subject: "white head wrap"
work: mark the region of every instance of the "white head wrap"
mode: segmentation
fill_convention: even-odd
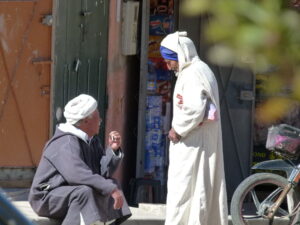
[[[179,69],[179,73],[185,67],[191,64],[194,59],[199,59],[195,46],[191,39],[187,37],[187,33],[186,31],[182,31],[182,32],[177,31],[168,35],[162,40],[161,45],[162,46],[171,50],[177,53],[178,57]]]
[[[93,113],[97,108],[97,101],[91,96],[84,94],[82,94],[78,96],[69,101],[66,105],[64,109],[64,116],[66,119],[67,123],[72,124],[74,124],[80,120],[85,118]]]

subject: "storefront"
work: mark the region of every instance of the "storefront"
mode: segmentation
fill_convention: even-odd
[[[220,97],[223,138],[225,169],[228,197],[229,202],[237,185],[250,174],[250,167],[252,162],[253,136],[253,126],[255,103],[255,76],[251,71],[243,70],[233,67],[222,67],[212,64],[207,60],[206,55],[208,45],[204,38],[204,27],[209,21],[208,16],[189,17],[179,13],[182,1],[145,1],[142,2],[142,27],[140,80],[137,149],[136,177],[146,177],[160,181],[164,197],[166,188],[168,160],[168,142],[167,135],[171,125],[172,110],[172,90],[176,81],[174,76],[167,71],[159,54],[159,46],[160,42],[167,34],[177,30],[188,32],[188,36],[193,40],[198,51],[200,58],[209,64],[218,80]]]
[[[143,1],[142,16],[142,22],[141,61],[140,80],[139,103],[139,108],[137,160],[136,177],[146,177],[160,181],[163,192],[163,197],[165,197],[166,178],[168,158],[167,154],[168,150],[168,142],[167,135],[170,128],[171,116],[171,103],[172,89],[175,78],[170,71],[167,70],[165,63],[159,52],[160,42],[166,35],[175,31],[177,14],[174,4],[174,0],[158,1]]]

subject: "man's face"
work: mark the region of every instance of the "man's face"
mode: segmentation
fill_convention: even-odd
[[[173,60],[166,59],[164,60],[167,65],[167,67],[170,71],[171,70],[175,72],[178,72],[178,62]]]
[[[96,110],[87,118],[86,118],[84,122],[87,124],[85,124],[86,126],[87,132],[86,132],[90,137],[95,135],[99,133],[99,130],[102,120],[101,118],[98,110]]]

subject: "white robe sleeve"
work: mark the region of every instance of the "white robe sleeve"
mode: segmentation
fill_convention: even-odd
[[[174,102],[174,114],[172,124],[172,126],[177,133],[181,136],[184,137],[191,131],[195,128],[198,127],[203,120],[205,115],[207,100],[209,98],[208,94],[199,78],[190,74],[189,79],[185,79],[182,84],[178,84],[182,87],[178,94],[175,89]],[[182,104],[178,104],[176,101],[177,94],[181,95],[182,99]]]

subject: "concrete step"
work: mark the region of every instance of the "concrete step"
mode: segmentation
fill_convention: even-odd
[[[163,225],[165,218],[165,204],[153,204],[143,203],[138,205],[140,207],[130,207],[132,212],[132,216],[123,224],[126,225]],[[13,204],[30,219],[34,222],[39,225],[60,225],[57,221],[47,218],[37,216],[35,212],[31,208],[27,201],[14,201]],[[249,225],[269,225],[268,220],[257,219],[248,222]],[[275,219],[273,225],[288,225],[288,219]],[[230,214],[229,216],[229,225],[232,225]]]
[[[165,211],[166,207],[165,204],[149,204],[143,203],[138,205],[140,206],[133,212],[133,216],[132,219],[134,220],[143,221],[143,219],[138,219],[135,214],[146,213],[149,220],[155,218],[153,217],[157,218],[157,221],[150,221],[153,223],[147,223],[147,225],[159,225],[164,224],[165,216]],[[260,219],[256,219],[254,220],[248,221],[248,225],[269,225],[269,221],[267,220]],[[287,219],[280,219],[276,218],[273,224],[274,225],[288,225],[289,220]],[[141,225],[146,223],[132,223],[129,220],[127,225],[141,224]],[[232,222],[230,214],[228,217],[229,222],[228,225],[233,225]]]

